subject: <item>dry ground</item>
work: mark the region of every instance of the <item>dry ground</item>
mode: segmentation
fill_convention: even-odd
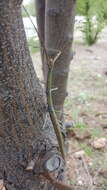
[[[105,147],[98,150],[92,146],[92,142],[97,139],[102,137],[107,138],[107,77],[107,44],[103,42],[100,42],[95,45],[88,47],[80,42],[75,42],[73,48],[75,55],[70,67],[69,77],[68,84],[68,89],[69,95],[65,102],[65,113],[67,113],[66,119],[74,122],[75,127],[73,128],[74,134],[76,130],[76,135],[80,137],[83,136],[83,139],[77,137],[72,135],[72,130],[70,131],[70,135],[68,142],[69,145],[67,159],[67,171],[66,171],[69,184],[71,184],[74,190],[107,190],[107,144]],[[37,54],[33,55],[33,59],[35,68],[39,77],[42,81],[42,74],[41,69],[40,56],[38,52]],[[89,138],[86,138],[84,134],[87,134],[87,129],[89,134]],[[78,152],[82,150],[79,157]]]
[[[91,143],[98,138],[102,137],[107,138],[107,128],[106,130],[107,124],[107,74],[107,44],[102,43],[98,43],[90,47],[85,46],[81,44],[74,44],[74,50],[76,53],[70,67],[70,71],[68,85],[68,89],[69,95],[65,103],[65,110],[69,115],[67,119],[74,120],[76,128],[79,130],[78,135],[81,136],[80,132],[84,136],[83,140],[79,139],[77,140],[72,137],[69,140],[69,149],[67,161],[68,163],[68,178],[70,183],[74,185],[74,189],[85,190],[106,190],[107,188],[107,146],[98,150],[92,147]],[[85,134],[88,129],[91,137],[89,139],[85,138]],[[76,153],[80,150],[84,151],[78,159]]]

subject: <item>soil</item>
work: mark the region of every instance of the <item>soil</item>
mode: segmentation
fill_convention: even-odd
[[[107,44],[103,42],[104,43],[100,42],[90,47],[88,47],[83,44],[79,44],[75,43],[73,49],[75,51],[75,55],[73,60],[71,63],[68,84],[68,89],[69,95],[65,103],[65,112],[69,114],[66,120],[73,120],[75,124],[73,128],[78,127],[80,132],[82,128],[83,133],[88,129],[90,132],[90,138],[85,140],[85,135],[83,140],[78,140],[74,137],[69,138],[69,148],[67,160],[67,174],[69,182],[73,185],[74,189],[85,190],[102,190],[107,189],[107,180],[106,182],[107,176],[107,145],[99,150],[96,149],[91,146],[91,142],[98,138],[102,137],[107,138],[107,55],[106,57]],[[81,150],[84,150],[85,154],[80,157],[82,158],[75,158],[75,154]]]

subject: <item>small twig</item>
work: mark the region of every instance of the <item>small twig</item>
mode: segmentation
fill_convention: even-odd
[[[45,128],[47,120],[47,114],[46,112],[45,120],[43,126],[43,130]]]
[[[53,64],[55,64],[55,63],[60,56],[61,55],[61,51],[59,51],[53,60]]]
[[[58,88],[54,88],[49,90],[52,91],[50,92],[58,90]]]
[[[66,113],[62,111],[63,112],[55,110],[56,113],[61,113],[67,116],[68,116],[70,115]]]
[[[96,173],[92,180],[93,180],[93,185],[94,183],[96,178],[99,174],[99,172],[100,172],[102,168],[99,168]],[[93,186],[92,189],[90,187],[90,190],[93,190],[95,189],[95,186]]]
[[[53,186],[54,184],[54,188],[55,187],[59,190],[73,190],[72,187],[69,186],[61,182],[56,180],[50,173],[46,173],[43,175]]]
[[[96,114],[95,113],[95,117],[98,117],[102,115],[107,115],[107,112],[100,112]]]
[[[49,63],[49,58],[45,47],[44,43],[41,38],[39,33],[34,23],[33,22],[33,21],[30,16],[27,10],[24,6],[23,4],[23,8],[31,22],[39,38],[41,46],[43,47],[46,58]]]
[[[90,185],[88,189],[86,190],[93,190],[93,181],[92,177],[89,172],[87,165],[83,157],[84,156],[81,156],[84,167],[84,169],[85,169],[87,174],[90,181]]]
[[[38,35],[39,38],[39,33],[37,29],[30,16],[27,10],[23,4],[23,8],[30,20],[35,30]]]
[[[93,178],[93,182],[95,179],[99,174],[102,169],[103,168],[99,168],[96,173],[94,177]]]

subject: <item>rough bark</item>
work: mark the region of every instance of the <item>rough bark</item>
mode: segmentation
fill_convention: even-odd
[[[63,109],[64,101],[67,95],[67,82],[70,62],[73,57],[73,54],[71,49],[72,47],[73,35],[74,23],[75,11],[75,7],[76,1],[74,0],[46,0],[45,3],[45,10],[43,9],[39,9],[42,13],[43,10],[43,15],[38,13],[40,11],[37,11],[37,19],[39,17],[38,23],[40,23],[41,18],[42,20],[41,24],[45,25],[44,35],[44,42],[47,52],[50,57],[55,56],[55,52],[61,51],[61,55],[60,57],[55,64],[53,72],[53,88],[58,88],[58,90],[54,91],[53,94],[53,101],[56,112],[58,119],[62,120],[63,113]],[[43,69],[44,76],[46,81],[48,71],[46,59],[42,59]],[[44,18],[44,10],[45,12],[45,21]],[[39,32],[41,30],[40,26],[39,28]],[[42,0],[41,2],[41,7],[42,5]],[[37,10],[38,10],[38,6],[37,5]],[[38,2],[37,0],[35,1]]]
[[[21,16],[21,0],[1,0],[0,3],[0,179],[3,179],[6,187],[9,190],[22,190],[47,189],[52,187],[48,187],[45,180],[40,178],[40,173],[43,169],[41,163],[48,158],[57,154],[58,156],[57,148],[57,144],[56,139],[52,130],[52,125],[50,120],[48,116],[47,107],[44,98],[43,92],[36,74],[34,70],[27,45],[23,24]],[[35,166],[33,171],[27,172],[26,168],[31,160],[36,160]],[[40,162],[40,158],[43,160]]]

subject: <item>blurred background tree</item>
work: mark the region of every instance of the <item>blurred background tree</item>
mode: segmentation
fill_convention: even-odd
[[[84,16],[85,18],[82,25],[81,24],[80,28],[83,33],[83,38],[85,43],[89,45],[96,43],[99,37],[99,35],[104,27],[106,22],[107,16],[107,2],[103,0],[104,1],[98,0],[99,1],[89,0],[79,0],[77,1],[77,5],[76,14],[79,15]]]
[[[100,9],[101,8],[102,9],[104,14],[104,18],[107,19],[107,1],[103,0],[98,0],[96,1],[92,0],[88,0],[89,3],[90,1],[91,9],[93,10],[94,14],[98,8]],[[78,15],[85,16],[86,15],[85,8],[86,0],[79,0],[77,1],[76,14]]]

